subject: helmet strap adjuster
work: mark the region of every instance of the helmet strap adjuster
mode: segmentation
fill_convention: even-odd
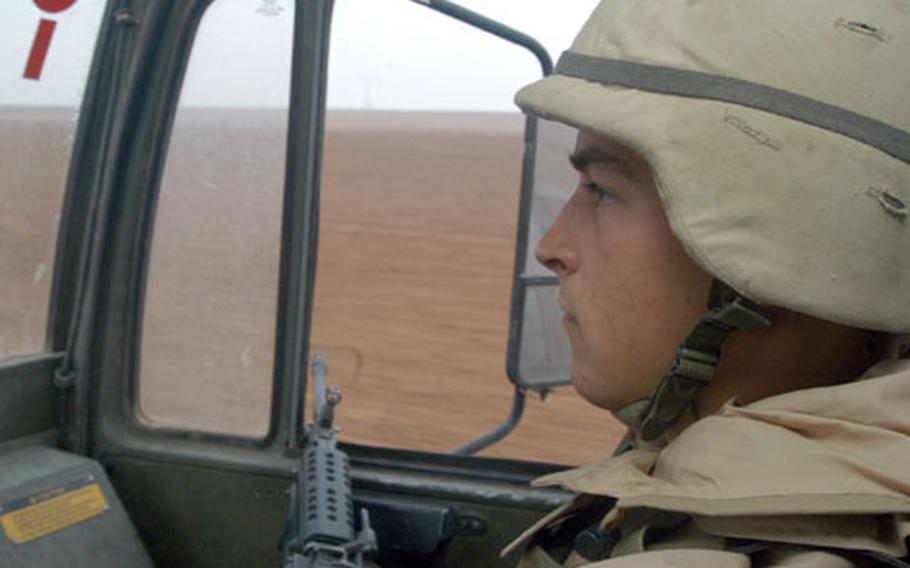
[[[720,358],[722,342],[734,331],[741,330],[752,331],[762,329],[771,324],[773,317],[769,311],[742,295],[720,280],[714,279],[709,300],[709,311],[701,317],[687,337],[678,347],[673,361],[641,415],[639,431],[640,437],[646,441],[654,441],[671,427],[692,404],[699,391],[713,379]]]

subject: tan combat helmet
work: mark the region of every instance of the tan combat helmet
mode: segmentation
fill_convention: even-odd
[[[670,225],[690,256],[731,291],[700,324],[686,342],[703,346],[688,354],[686,344],[642,416],[648,439],[655,437],[685,409],[698,387],[710,379],[723,336],[731,330],[766,326],[760,304],[775,305],[854,327],[898,333],[910,332],[910,45],[910,0],[603,0],[559,62],[555,74],[521,89],[515,100],[525,112],[604,134],[635,149],[649,161]]]

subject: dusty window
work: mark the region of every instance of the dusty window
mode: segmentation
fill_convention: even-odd
[[[104,3],[100,0],[82,0],[78,2],[16,2],[4,6],[4,14],[0,21],[0,43],[4,55],[0,60],[0,217],[0,358],[45,351],[46,324],[55,244],[65,182],[78,116]]]
[[[220,0],[208,8],[198,30],[185,79],[165,165],[156,214],[143,319],[139,388],[141,416],[152,425],[261,438],[267,432],[271,405],[278,284],[282,202],[293,26],[293,1],[257,2]]]

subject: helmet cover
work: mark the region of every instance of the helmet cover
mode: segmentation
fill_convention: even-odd
[[[910,2],[857,0],[698,0],[604,0],[596,9],[553,74],[520,90],[515,101],[525,112],[596,132],[633,148],[649,162],[670,225],[690,256],[711,274],[757,302],[776,305],[846,325],[891,332],[910,332],[910,106],[910,79],[906,56],[910,51]]]

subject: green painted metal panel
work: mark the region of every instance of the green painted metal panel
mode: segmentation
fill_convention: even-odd
[[[290,474],[271,475],[132,458],[109,456],[104,460],[111,479],[156,565],[177,568],[271,567],[280,565],[278,543],[287,519]],[[435,554],[418,556],[383,549],[381,541],[379,563],[383,568],[450,567],[480,566],[490,568],[513,566],[516,558],[499,559],[498,553],[503,547],[548,510],[545,506],[520,507],[499,495],[506,490],[496,483],[474,485],[487,486],[487,492],[474,487],[472,500],[428,496],[404,483],[392,483],[383,490],[362,490],[355,481],[355,500],[377,498],[385,500],[452,508],[459,518],[472,520],[483,528],[478,532],[460,531]],[[403,479],[408,474],[387,472],[389,479]],[[465,492],[472,488],[472,484],[464,483]]]
[[[0,361],[0,443],[51,429],[56,428],[56,394],[53,382],[53,376],[60,359],[60,355],[43,355],[34,357]]]

